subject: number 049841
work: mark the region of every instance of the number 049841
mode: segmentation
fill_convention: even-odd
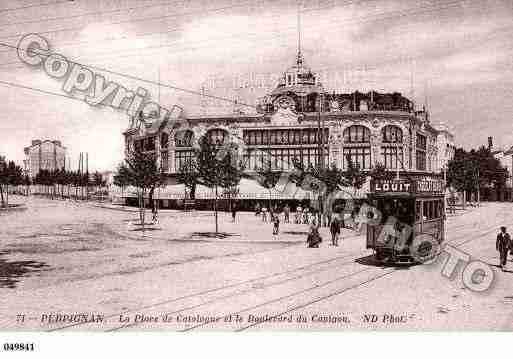
[[[6,351],[34,351],[34,343],[4,343],[3,346],[3,350]]]

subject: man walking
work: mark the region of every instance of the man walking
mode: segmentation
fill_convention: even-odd
[[[497,235],[496,246],[496,250],[499,251],[500,257],[500,264],[502,271],[504,271],[506,264],[507,258],[507,254],[510,248],[511,244],[511,239],[510,234],[506,232],[506,228],[507,227],[503,226],[499,228],[501,232]]]
[[[232,203],[232,209],[231,207],[232,217],[232,222],[235,222],[236,220],[236,215],[237,211],[236,204],[234,203]]]
[[[332,240],[332,245],[334,246],[338,246],[338,242],[340,233],[340,221],[338,220],[338,216],[334,216],[331,221],[330,225],[330,229]]]
[[[279,215],[276,213],[274,213],[272,217],[273,227],[273,235],[278,235],[279,233],[279,226],[280,222]]]
[[[284,223],[289,223],[290,209],[290,208],[287,203],[283,209],[284,213]]]

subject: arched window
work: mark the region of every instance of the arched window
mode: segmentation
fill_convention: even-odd
[[[344,136],[344,142],[347,143],[370,143],[370,131],[367,127],[359,125],[354,125],[345,129],[343,134]]]
[[[392,125],[388,125],[383,128],[382,132],[383,136],[383,142],[386,143],[402,143],[403,141],[403,137],[402,130],[397,126]]]
[[[178,147],[192,147],[193,136],[193,132],[189,130],[184,130],[186,131],[181,131],[176,133],[175,136],[175,146]]]
[[[344,146],[343,152],[344,156],[344,168],[347,168],[348,160],[349,159],[361,169],[364,170],[370,169],[372,165],[371,160],[370,131],[367,127],[359,125],[354,125],[345,129],[343,133],[344,139],[344,143],[349,146]]]
[[[222,145],[228,135],[227,131],[222,129],[212,129],[207,132],[208,139],[211,144],[218,145]]]

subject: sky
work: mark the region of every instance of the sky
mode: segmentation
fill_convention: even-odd
[[[301,46],[306,65],[319,75],[325,88],[331,92],[368,91],[397,91],[414,100],[419,107],[427,105],[433,124],[445,124],[454,133],[459,146],[471,148],[486,144],[488,136],[493,136],[495,147],[513,147],[513,2],[506,0],[429,1],[399,0],[257,0],[184,1],[180,0],[80,0],[68,1],[2,0],[0,4],[0,44],[16,46],[23,35],[36,32],[48,40],[52,52],[88,66],[96,73],[131,90],[142,87],[148,91],[152,99],[168,109],[177,104],[183,108],[186,115],[230,113],[234,111],[233,99],[250,104],[274,88],[279,75],[294,63],[298,44],[298,10],[301,18]],[[21,164],[24,158],[23,149],[34,139],[58,139],[67,147],[72,169],[76,168],[80,152],[88,152],[90,170],[112,170],[123,158],[123,132],[130,122],[125,111],[102,107],[93,107],[80,100],[63,97],[63,81],[49,76],[42,68],[30,67],[21,62],[13,48],[0,45],[0,97],[4,108],[0,120],[0,154]],[[228,101],[206,100],[197,94],[203,89],[206,94],[223,97]],[[250,106],[242,106],[249,113],[255,110]],[[143,80],[163,83],[158,86]],[[28,87],[33,89],[15,87],[11,84]]]

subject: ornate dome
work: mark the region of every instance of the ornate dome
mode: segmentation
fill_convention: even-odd
[[[298,96],[306,96],[313,93],[323,93],[324,90],[321,84],[317,81],[316,76],[310,69],[303,64],[303,59],[301,54],[299,51],[296,65],[293,66],[286,70],[277,87],[271,92],[270,96],[278,96],[287,93],[293,93]]]

